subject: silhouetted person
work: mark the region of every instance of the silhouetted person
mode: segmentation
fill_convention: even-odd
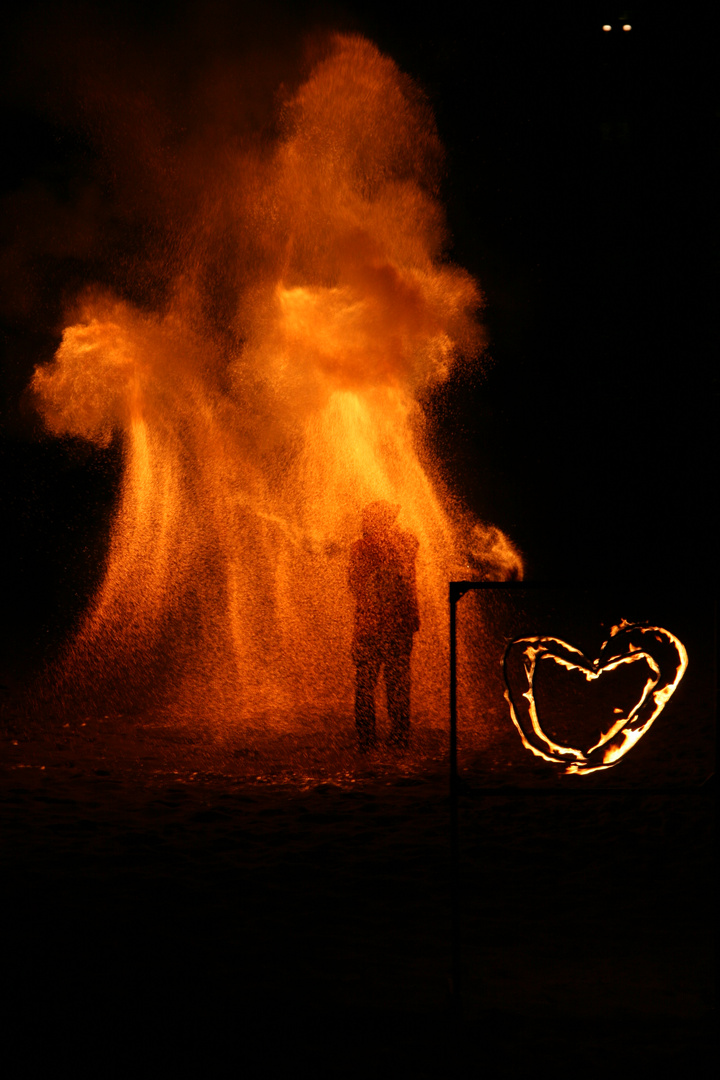
[[[396,527],[395,523],[400,507],[380,500],[365,507],[362,519],[363,537],[352,545],[350,556],[349,586],[356,599],[355,627],[352,648],[352,657],[356,665],[355,716],[360,747],[365,750],[376,745],[374,695],[381,668],[384,668],[388,710],[391,726],[389,742],[401,748],[407,747],[410,725],[410,662],[414,635],[419,628],[415,562],[419,545],[415,536]]]

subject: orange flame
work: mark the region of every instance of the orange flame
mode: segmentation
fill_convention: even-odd
[[[623,622],[611,628],[609,640],[603,644],[598,659],[591,661],[579,650],[559,639],[547,636],[518,639],[509,645],[505,658],[507,689],[505,693],[512,719],[526,748],[546,761],[565,764],[565,773],[587,774],[612,767],[635,745],[650,728],[675,691],[687,668],[688,654],[682,642],[666,629]],[[624,665],[645,664],[649,671],[637,700],[627,709],[618,708],[597,742],[585,750],[560,745],[547,735],[539,719],[534,684],[539,661],[550,661],[570,671],[579,671],[589,683]]]
[[[106,447],[116,431],[123,439],[124,472],[104,579],[65,661],[71,681],[99,683],[121,700],[154,700],[177,716],[211,717],[220,724],[270,713],[277,725],[283,717],[347,712],[351,699],[351,598],[347,589],[347,550],[359,533],[361,507],[378,498],[401,504],[400,522],[421,541],[417,576],[423,625],[414,654],[415,714],[445,717],[446,581],[466,574],[465,555],[485,561],[488,576],[521,576],[521,559],[501,531],[450,516],[450,501],[432,476],[418,401],[459,362],[475,360],[483,347],[475,315],[482,298],[471,276],[443,259],[444,219],[433,185],[440,149],[432,118],[414,85],[364,38],[336,36],[331,49],[284,109],[282,137],[269,149],[237,152],[228,170],[214,170],[193,234],[183,238],[185,261],[163,309],[149,312],[101,292],[87,297],[51,363],[36,370],[32,384],[44,422],[54,435],[80,437]],[[235,290],[234,313],[226,326],[210,313],[208,282],[219,276]]]

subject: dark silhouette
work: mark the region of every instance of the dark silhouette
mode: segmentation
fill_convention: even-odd
[[[415,564],[419,544],[414,534],[398,529],[395,523],[400,507],[380,500],[365,507],[362,520],[363,537],[352,545],[350,557],[349,586],[356,599],[355,627],[352,648],[352,657],[356,665],[355,715],[360,748],[365,751],[376,745],[374,695],[381,668],[384,672],[391,729],[388,742],[400,748],[407,747],[410,728],[410,664],[413,638],[419,627]]]

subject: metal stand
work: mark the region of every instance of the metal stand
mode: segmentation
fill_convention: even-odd
[[[457,1016],[461,1010],[461,978],[459,920],[459,829],[458,808],[459,782],[457,766],[457,661],[456,607],[457,603],[473,584],[469,582],[449,582],[450,633],[450,775],[451,905],[451,1002],[453,1011]]]
[[[450,581],[449,587],[450,679],[450,832],[451,854],[451,1003],[454,1016],[459,1017],[461,1012],[461,976],[459,866],[459,810],[458,803],[460,788],[457,759],[457,637],[456,610],[457,602],[469,591],[494,589],[508,591],[541,588],[571,588],[571,586],[546,582],[524,581],[490,582],[468,581]],[[713,770],[701,785],[661,785],[638,788],[622,788],[584,789],[575,787],[527,788],[505,785],[501,787],[464,789],[466,795],[481,796],[503,796],[512,795],[535,796],[602,797],[606,798],[631,794],[642,797],[648,794],[685,794],[705,789],[710,793],[714,792],[715,775]]]

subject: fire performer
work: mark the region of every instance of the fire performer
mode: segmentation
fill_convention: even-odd
[[[399,529],[395,522],[401,507],[379,500],[365,507],[362,517],[363,536],[352,545],[350,556],[349,586],[356,599],[355,627],[351,655],[356,666],[355,716],[360,747],[364,752],[376,745],[374,696],[380,670],[384,668],[388,711],[391,727],[388,742],[402,749],[408,745],[410,726],[411,653],[414,635],[420,626],[417,597],[415,563],[419,543],[412,533]]]

